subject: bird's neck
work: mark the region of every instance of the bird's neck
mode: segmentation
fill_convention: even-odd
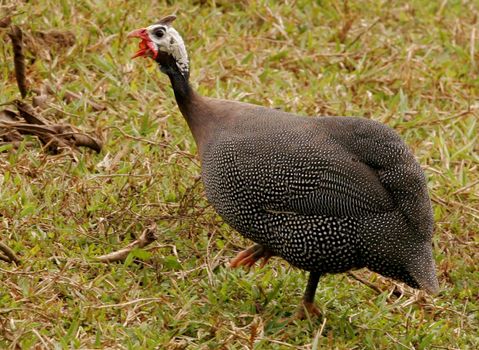
[[[160,66],[162,72],[168,75],[173,89],[178,106],[185,119],[186,120],[201,153],[202,144],[204,143],[207,125],[211,122],[209,113],[206,113],[206,108],[203,99],[189,84],[189,72],[182,73],[176,65]]]
[[[179,107],[183,114],[185,114],[184,111],[188,110],[190,102],[192,97],[195,93],[191,87],[189,83],[188,77],[188,73],[182,74],[177,67],[171,67],[165,68],[162,66],[160,66],[161,71],[168,75],[174,92],[177,103]]]

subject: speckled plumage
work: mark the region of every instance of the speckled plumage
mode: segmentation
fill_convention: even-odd
[[[280,256],[293,265],[311,272],[303,301],[307,309],[317,313],[312,306],[316,287],[320,276],[325,273],[336,273],[363,267],[433,293],[438,291],[431,245],[433,226],[432,210],[423,171],[399,136],[390,128],[372,120],[348,117],[302,117],[281,111],[249,104],[201,97],[188,84],[189,71],[182,71],[175,60],[175,52],[168,53],[169,46],[162,47],[162,42],[156,42],[158,55],[155,59],[163,72],[169,76],[178,105],[188,124],[197,143],[202,163],[202,175],[208,199],[223,219],[244,236],[257,243],[255,247],[239,254],[232,265],[251,265],[261,257]],[[169,26],[175,17],[169,16],[164,21]],[[131,32],[137,37],[144,29]]]
[[[367,267],[381,274],[403,281],[416,288],[422,286],[434,290],[438,288],[431,262],[432,213],[423,172],[411,153],[396,133],[382,124],[362,118],[334,117],[313,118],[297,116],[273,109],[244,105],[244,110],[237,115],[234,123],[216,126],[213,137],[203,150],[203,179],[208,199],[225,221],[246,237],[264,246],[293,265],[305,270],[326,273],[342,272],[354,268]],[[419,273],[425,277],[416,282]],[[423,266],[416,266],[418,261],[424,261]]]

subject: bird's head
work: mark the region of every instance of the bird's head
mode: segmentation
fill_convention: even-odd
[[[139,49],[132,58],[141,57],[150,57],[156,61],[160,66],[161,71],[167,74],[172,70],[178,70],[187,80],[189,73],[189,64],[188,55],[182,38],[178,32],[170,25],[177,17],[173,15],[170,15],[147,27],[138,29],[133,31],[128,34],[129,38],[140,38]]]

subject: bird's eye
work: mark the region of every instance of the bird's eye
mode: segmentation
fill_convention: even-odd
[[[162,28],[158,28],[153,31],[153,35],[158,38],[162,38],[164,36],[165,32],[166,31]]]

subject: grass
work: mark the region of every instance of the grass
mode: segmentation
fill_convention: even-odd
[[[0,238],[14,250],[23,262],[18,266],[0,261],[0,349],[54,348],[185,349],[478,349],[479,277],[479,144],[478,139],[479,95],[479,4],[474,1],[356,1],[279,1],[119,1],[107,0],[59,1],[0,1],[2,16],[13,10],[13,21],[27,33],[56,29],[75,33],[75,46],[65,47],[34,40],[27,49],[29,85],[35,88],[49,87],[48,107],[41,112],[48,120],[69,122],[105,138],[104,150],[99,155],[86,150],[48,156],[37,143],[0,153]],[[397,130],[414,151],[428,176],[436,223],[434,250],[442,292],[432,298],[407,288],[400,299],[388,297],[395,283],[363,270],[360,275],[383,290],[380,294],[344,274],[323,277],[315,299],[324,315],[322,319],[299,321],[286,327],[279,320],[295,311],[306,283],[304,273],[275,258],[267,267],[246,272],[229,269],[227,263],[240,248],[250,244],[226,226],[204,199],[195,144],[177,108],[167,79],[151,61],[129,60],[138,43],[125,40],[126,33],[177,10],[176,28],[182,33],[191,56],[192,82],[203,95],[257,103],[307,115],[360,115],[386,123]],[[94,257],[123,248],[154,221],[158,224],[159,240],[143,250],[133,251],[125,263],[101,264]],[[12,51],[5,29],[0,29],[1,81],[0,104],[19,97],[13,72]],[[68,89],[83,96],[68,103],[63,99]],[[105,111],[93,110],[90,100],[106,105]]]

